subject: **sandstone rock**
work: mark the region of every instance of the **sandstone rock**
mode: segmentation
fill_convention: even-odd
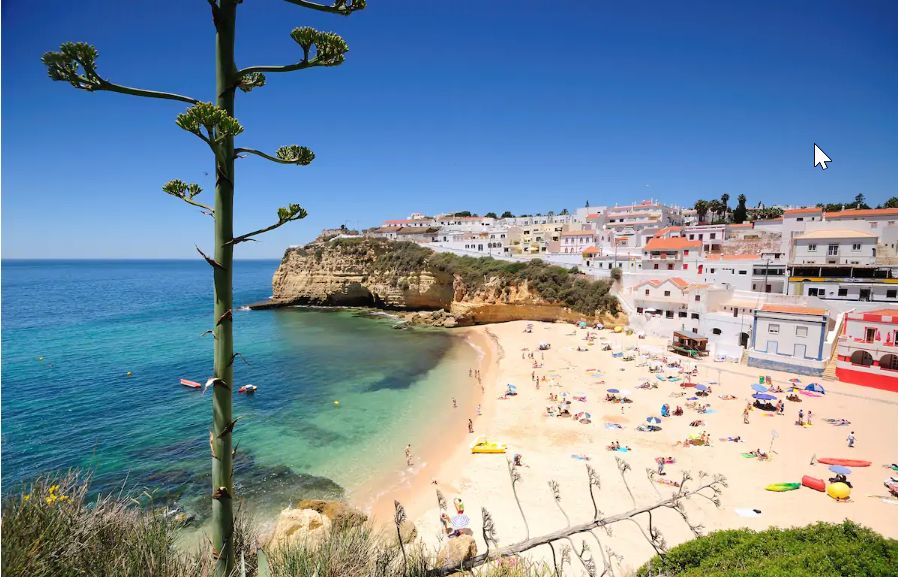
[[[559,319],[572,322],[583,319],[584,315],[544,299],[524,280],[494,277],[474,286],[468,286],[462,277],[440,270],[427,268],[426,261],[408,261],[401,253],[391,260],[390,251],[401,244],[375,239],[366,239],[356,242],[321,242],[288,249],[272,279],[272,303],[335,306],[364,306],[403,311],[425,310],[417,314],[411,313],[404,319],[411,325],[447,327],[517,320],[550,321]],[[620,314],[613,324],[626,325],[626,316]]]
[[[362,525],[367,522],[368,518],[366,514],[352,507],[343,501],[309,499],[305,499],[296,503],[295,507],[298,509],[311,509],[325,516],[330,519],[335,529],[340,529]]]
[[[323,538],[331,527],[332,521],[325,515],[313,509],[297,509],[287,508],[279,514],[268,544],[271,548],[305,542],[313,543]]]
[[[473,537],[469,535],[462,535],[448,540],[439,552],[437,556],[436,564],[438,569],[446,569],[457,566],[461,563],[474,557],[477,553],[476,543]]]

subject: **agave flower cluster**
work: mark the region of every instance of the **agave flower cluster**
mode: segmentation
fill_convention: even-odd
[[[341,64],[348,49],[346,42],[336,33],[318,31],[310,27],[296,27],[291,32],[291,37],[302,47],[304,55],[303,62],[312,62],[320,66],[335,66]],[[314,45],[315,51],[314,57],[311,54],[311,50]]]

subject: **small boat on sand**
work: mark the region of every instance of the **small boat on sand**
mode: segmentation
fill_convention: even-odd
[[[180,380],[180,384],[189,388],[194,389],[199,389],[203,386],[201,384],[190,380],[181,378]]]

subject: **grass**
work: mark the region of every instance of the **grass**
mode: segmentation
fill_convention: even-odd
[[[178,524],[163,512],[146,505],[147,495],[107,495],[88,500],[89,481],[76,473],[41,477],[4,499],[2,509],[0,572],[6,577],[76,577],[93,576],[126,577],[206,577],[213,572],[208,547],[192,550],[181,550],[176,547]],[[419,542],[406,545],[407,565],[393,534],[377,532],[367,524],[341,527],[315,542],[300,542],[265,552],[265,563],[259,563],[257,534],[251,518],[238,512],[235,535],[239,561],[242,557],[247,577],[421,577],[433,563],[436,554]],[[507,560],[476,570],[477,577],[541,577],[549,574],[544,566],[528,564],[522,560]],[[243,567],[238,567],[237,577],[243,577]]]

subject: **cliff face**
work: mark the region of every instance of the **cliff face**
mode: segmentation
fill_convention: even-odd
[[[449,312],[458,324],[476,324],[517,320],[590,320],[595,316],[575,311],[564,304],[547,299],[534,290],[527,279],[481,275],[478,282],[465,281],[462,274],[436,266],[431,266],[428,259],[431,251],[414,246],[411,258],[400,248],[401,244],[368,240],[348,243],[343,242],[317,243],[288,249],[273,277],[273,305],[367,306],[387,309],[413,311],[442,309]],[[603,313],[595,318],[611,323],[626,322],[626,316]]]
[[[452,276],[424,270],[404,271],[377,268],[378,255],[374,245],[344,245],[337,242],[287,250],[273,278],[273,299],[279,303],[330,306],[367,306],[380,308],[420,310],[449,308],[453,299]]]

